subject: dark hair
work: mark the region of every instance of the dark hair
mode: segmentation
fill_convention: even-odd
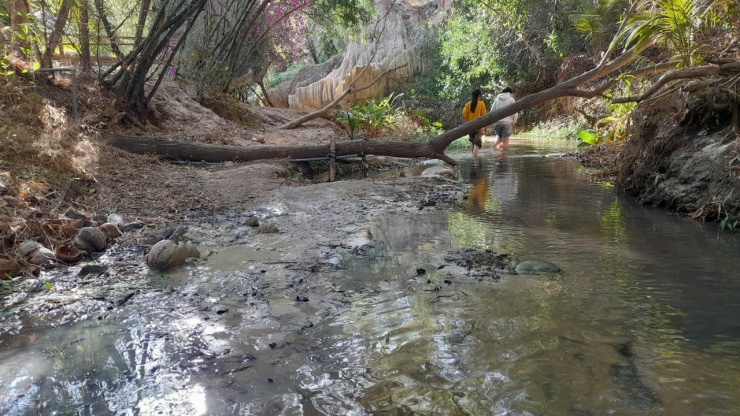
[[[481,95],[481,91],[479,89],[475,89],[472,93],[472,97],[470,107],[470,112],[474,112],[477,106],[477,104]]]
[[[503,89],[502,93],[512,93],[514,92],[512,88],[513,87],[508,86]]]

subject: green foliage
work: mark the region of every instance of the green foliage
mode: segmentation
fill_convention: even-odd
[[[597,143],[598,141],[598,135],[595,133],[591,131],[585,130],[579,130],[577,133],[578,138],[582,140],[582,142],[586,145],[593,145]]]
[[[358,121],[352,112],[344,111],[340,109],[337,114],[336,118],[337,122],[345,122],[347,125],[347,133],[350,140],[356,139],[358,134]]]
[[[436,34],[430,30],[421,37],[418,48],[419,55],[426,69],[412,79],[406,84],[396,90],[402,96],[403,108],[412,109],[412,114],[422,113],[425,118],[439,122],[445,127],[450,128],[458,125],[460,121],[462,105],[469,96],[470,90],[460,90],[460,95],[451,97],[444,93],[441,81],[445,76],[446,69],[443,63],[443,58],[440,53],[441,45]]]
[[[13,293],[17,288],[17,281],[14,281],[12,276],[7,273],[3,273],[0,280],[0,298],[8,295]]]
[[[10,62],[10,56],[8,55],[4,55],[0,60],[0,74],[4,75],[6,78],[15,74],[15,71],[11,69]]]
[[[627,4],[624,0],[599,0],[593,4],[587,2],[583,4],[584,9],[583,13],[575,14],[571,16],[575,30],[580,33],[585,35],[591,47],[593,53],[599,53],[607,50],[618,28],[622,13]]]
[[[427,116],[423,110],[407,110],[406,112],[405,119],[409,121],[406,126],[406,134],[413,136],[411,140],[417,142],[425,142],[443,133],[444,131],[442,122],[434,121]]]
[[[351,105],[351,111],[346,111],[340,112],[338,118],[348,123],[350,137],[354,138],[358,130],[366,133],[369,138],[377,138],[382,131],[389,129],[394,122],[394,118],[396,111],[391,104],[393,100],[393,93],[391,95],[382,99],[378,100],[374,98],[366,101],[358,101]]]
[[[425,130],[442,129],[443,126],[441,122],[433,121],[426,117],[423,111],[418,110],[412,114],[413,119],[415,119],[419,125],[420,129]]]
[[[542,122],[527,128],[527,131],[518,133],[518,137],[538,139],[570,140],[580,136],[578,136],[578,132],[583,130],[588,127],[585,123],[570,119],[564,120],[551,120],[546,122]]]
[[[583,35],[576,31],[570,16],[583,11],[584,0],[514,0],[490,2],[480,2],[469,0],[454,3],[451,13],[439,35],[443,67],[439,78],[440,96],[447,99],[456,99],[467,96],[472,89],[481,88],[484,92],[494,92],[506,85],[512,85],[523,95],[550,87],[556,82],[555,76],[565,55],[585,53],[588,49]]]
[[[449,99],[467,95],[473,88],[490,83],[495,73],[500,72],[501,68],[497,63],[496,47],[489,42],[494,35],[492,26],[489,22],[494,19],[489,10],[483,7],[453,8],[453,12],[445,28],[440,34],[440,53],[443,58],[442,63],[446,70],[440,73],[441,96]]]
[[[463,137],[455,140],[445,149],[448,150],[456,150],[467,149],[471,147],[471,144],[468,138],[469,137]]]
[[[595,123],[593,131],[587,130],[579,130],[576,135],[587,145],[593,145],[593,144],[625,140],[627,137],[627,127],[632,109],[636,105],[633,103],[629,103],[630,105],[625,104],[611,105],[612,109],[612,115],[602,118]]]
[[[347,35],[359,35],[361,27],[370,22],[375,14],[375,10],[371,0],[319,0],[312,3],[310,15],[312,21],[321,27],[327,38],[336,38],[340,39]]]
[[[351,107],[353,111],[358,117],[359,121],[359,126],[366,131],[372,137],[376,137],[382,129],[390,126],[393,122],[393,117],[396,113],[394,108],[390,105],[393,98],[393,93],[391,95],[380,100],[372,99],[363,104],[357,103]]]
[[[702,19],[708,8],[703,6],[701,0],[658,0],[653,7],[642,11],[630,19],[621,36],[625,41],[626,46],[639,45],[649,42],[655,42],[668,48],[676,54],[675,59],[684,67],[689,67],[697,61],[698,46],[696,42],[696,34],[702,23]]]
[[[293,64],[284,71],[279,72],[275,71],[270,71],[265,79],[265,84],[266,88],[271,88],[281,84],[294,78],[297,73],[302,66],[302,64]]]
[[[740,220],[736,220],[733,222],[729,216],[730,215],[726,215],[720,222],[720,226],[723,231],[726,229],[730,231],[732,231],[740,229]]]
[[[624,103],[615,103],[608,101],[613,97],[623,95],[630,91],[632,78],[631,76],[620,76],[620,82],[617,88],[610,92],[605,94],[607,102],[606,108],[609,115],[597,121],[593,127],[593,131],[581,130],[577,133],[579,138],[587,145],[592,145],[598,143],[603,143],[613,141],[619,141],[627,139],[627,128],[631,115],[632,110],[636,107],[636,103],[632,102]]]

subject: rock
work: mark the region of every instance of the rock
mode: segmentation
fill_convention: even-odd
[[[30,263],[34,265],[42,265],[52,260],[56,259],[54,252],[35,241],[28,240],[21,243],[18,247],[18,252]]]
[[[87,264],[82,267],[76,276],[86,276],[92,274],[100,275],[104,273],[108,270],[108,266],[96,264]]]
[[[188,227],[184,225],[175,225],[162,233],[157,235],[154,235],[148,240],[149,244],[153,245],[160,241],[165,240],[171,240],[176,241],[186,233],[188,229]]]
[[[626,405],[636,411],[643,411],[650,410],[662,402],[656,392],[649,387],[643,382],[636,365],[629,360],[627,363],[615,363],[610,366],[609,370],[609,374],[616,385],[618,385],[624,393],[624,397],[621,397],[624,401]]]
[[[173,240],[161,240],[155,244],[147,255],[146,260],[147,265],[152,269],[160,271],[167,271],[185,264],[188,258],[199,258],[200,254],[195,246],[189,243],[179,244]]]
[[[272,223],[268,223],[268,224],[261,225],[258,229],[259,234],[260,233],[277,233],[278,229],[276,225]]]
[[[107,222],[107,216],[100,214],[96,214],[91,218],[95,223],[102,224]]]
[[[78,232],[73,241],[76,247],[82,250],[89,251],[103,251],[107,245],[107,241],[105,235],[98,229],[91,227],[83,227]]]
[[[25,258],[30,258],[34,252],[43,247],[43,245],[35,241],[28,240],[21,243],[18,247],[18,253]]]
[[[527,260],[521,262],[517,265],[515,269],[517,273],[522,274],[526,274],[530,275],[534,274],[553,273],[557,273],[561,270],[556,266],[550,263],[538,260]]]
[[[383,30],[367,42],[349,42],[345,45],[344,54],[335,61],[333,59],[315,67],[312,71],[320,73],[318,77],[310,76],[296,77],[283,88],[278,87],[267,94],[276,106],[285,106],[300,111],[314,111],[325,106],[337,97],[354,81],[356,87],[345,97],[344,102],[348,103],[385,95],[387,90],[391,90],[420,71],[423,67],[418,56],[418,49],[413,45],[422,21],[419,17],[424,14],[407,7],[401,2],[388,9],[376,2],[380,9],[379,14],[383,16]],[[379,77],[383,77],[383,81],[372,88],[363,88]],[[437,2],[428,3],[436,6]],[[330,66],[324,66],[331,61]]]
[[[28,258],[29,263],[40,266],[52,261],[56,260],[55,253],[51,250],[45,247],[41,247],[33,253],[29,259]]]
[[[110,214],[105,221],[105,222],[113,224],[117,226],[121,226],[124,222],[122,218],[119,214]]]
[[[110,223],[106,223],[99,226],[98,229],[109,239],[114,239],[121,236],[123,234],[116,224]]]
[[[245,225],[252,227],[258,227],[259,225],[259,221],[257,217],[255,216],[251,216],[246,220]]]
[[[85,219],[86,215],[75,209],[70,207],[64,214],[65,217],[71,219]]]
[[[423,177],[430,177],[449,176],[447,177],[453,176],[454,173],[452,169],[440,166],[435,166],[424,170],[421,175]]]
[[[123,233],[138,229],[140,229],[144,227],[144,223],[140,222],[131,222],[133,223],[123,224],[118,226],[121,231]]]

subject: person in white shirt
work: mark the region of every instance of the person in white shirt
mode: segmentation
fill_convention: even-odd
[[[497,142],[493,145],[494,150],[498,148],[508,149],[509,145],[509,140],[513,132],[513,127],[518,118],[518,113],[506,117],[494,123],[494,132],[498,138]],[[503,89],[502,93],[497,96],[492,105],[491,111],[499,109],[514,103],[513,90],[510,86]]]

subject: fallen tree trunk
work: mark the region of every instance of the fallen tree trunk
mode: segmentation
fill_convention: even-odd
[[[103,138],[105,142],[128,152],[139,154],[154,154],[167,159],[212,162],[237,161],[241,162],[267,159],[299,159],[328,157],[330,153],[330,144],[293,147],[261,146],[256,145],[247,147],[205,144],[188,142],[180,142],[162,138],[131,136],[127,136],[115,134],[103,134]],[[457,162],[443,154],[445,144],[443,148],[439,143],[434,147],[433,142],[423,143],[393,142],[361,140],[336,142],[335,153],[337,157],[354,154],[388,156],[410,158],[440,158],[453,165]]]
[[[544,91],[526,96],[508,106],[488,113],[478,118],[450,130],[425,143],[391,142],[356,140],[337,142],[335,154],[337,157],[354,154],[386,156],[408,158],[438,158],[452,165],[456,164],[455,160],[444,154],[444,150],[454,141],[517,112],[551,100],[565,96],[591,97],[602,94],[613,82],[608,80],[592,90],[579,90],[577,86],[605,77],[633,61],[636,56],[651,44],[646,44],[640,47],[628,50],[610,62],[604,63],[589,71]],[[180,142],[158,138],[104,134],[103,139],[114,146],[137,154],[154,154],[172,159],[213,162],[234,161],[247,161],[284,158],[297,159],[327,157],[330,151],[329,144],[313,146],[289,147],[257,146],[243,147]]]

